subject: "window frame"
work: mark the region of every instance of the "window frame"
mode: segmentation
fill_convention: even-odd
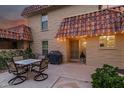
[[[48,31],[48,16],[49,15],[45,14],[41,16],[41,32],[43,32]],[[46,24],[45,23],[47,22],[47,26],[46,28],[44,28],[45,26]],[[44,27],[43,24],[45,24]],[[46,16],[46,20],[45,18]]]
[[[44,40],[43,42],[42,40],[42,55],[45,56],[48,54],[48,47],[49,43],[48,45],[48,40]],[[46,42],[47,42],[47,48],[45,48],[43,43]],[[47,51],[47,54],[44,53],[44,51]],[[45,46],[46,46],[46,45],[45,44]]]
[[[99,38],[99,49],[116,49],[116,36],[115,35],[111,35],[109,36],[114,36],[114,46],[112,47],[113,46],[108,46],[108,40],[107,39],[110,37],[105,35],[106,36],[106,40],[105,41],[106,41],[103,47],[100,46],[101,39],[100,41],[100,39],[101,35]]]

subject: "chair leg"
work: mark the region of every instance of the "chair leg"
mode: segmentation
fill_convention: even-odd
[[[27,78],[24,76],[16,76],[16,77],[11,79],[11,80],[8,81],[9,85],[17,85],[24,82]],[[22,80],[17,82],[18,79]]]
[[[34,77],[35,82],[36,81],[42,81],[47,79],[48,78],[48,74],[42,73],[40,73],[38,74]],[[42,77],[41,78],[41,79],[38,78]]]

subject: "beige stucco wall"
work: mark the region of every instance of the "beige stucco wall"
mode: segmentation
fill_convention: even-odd
[[[70,6],[59,9],[57,9],[54,11],[49,12],[48,15],[48,30],[50,31],[42,32],[41,31],[41,14],[30,17],[28,21],[29,21],[29,26],[30,26],[32,30],[33,38],[32,48],[34,53],[42,53],[42,47],[41,42],[44,40],[48,40],[49,47],[49,51],[54,50],[59,50],[64,56],[64,62],[67,62],[67,57],[69,56],[67,52],[68,52],[68,41],[66,42],[58,42],[55,38],[55,36],[62,20],[64,18],[77,15],[90,12],[93,11],[94,11],[98,10],[98,6],[90,5],[86,5],[88,6]]]
[[[124,35],[116,35],[116,48],[112,49],[100,49],[99,46],[99,37],[88,38],[87,41],[86,55],[87,59],[87,64],[89,65],[98,66],[102,66],[104,64],[109,64],[115,66],[117,66],[123,68],[124,66]]]

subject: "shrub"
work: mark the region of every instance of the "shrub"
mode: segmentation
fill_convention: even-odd
[[[7,61],[10,56],[9,55],[6,51],[2,51],[1,53],[0,51],[0,70],[2,70],[6,69],[5,61]]]
[[[31,58],[35,58],[35,56],[32,52],[32,49],[31,48],[27,48],[24,52],[24,58],[26,59]]]
[[[22,56],[26,59],[30,58],[34,58],[36,56],[31,52],[33,51],[29,48],[23,51],[24,50],[13,50],[1,51],[0,54],[0,70],[6,69],[6,65],[5,62],[15,56]]]
[[[3,56],[0,55],[0,70],[2,70],[6,69],[6,67],[4,63],[5,63],[5,61],[3,57]]]
[[[118,68],[116,67],[111,66],[106,64],[105,65],[104,63],[103,68],[97,68],[95,73],[91,74],[93,75],[91,76],[93,81],[92,82],[92,87],[97,88],[124,88],[124,77],[118,75],[118,71],[117,73]]]

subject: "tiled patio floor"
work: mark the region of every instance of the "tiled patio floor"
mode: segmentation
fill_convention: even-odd
[[[48,70],[46,72],[49,76],[47,80],[38,82],[33,80],[33,78],[32,80],[33,74],[28,80],[21,84],[12,86],[9,86],[7,82],[9,82],[7,81],[13,77],[13,75],[12,75],[7,72],[0,74],[0,87],[18,88],[49,88],[53,87],[60,88],[78,88],[85,87],[90,88],[91,86],[91,82],[90,84],[91,78],[91,74],[94,72],[95,68],[95,67],[90,66],[78,63],[67,63],[69,64],[53,65],[49,64]]]

